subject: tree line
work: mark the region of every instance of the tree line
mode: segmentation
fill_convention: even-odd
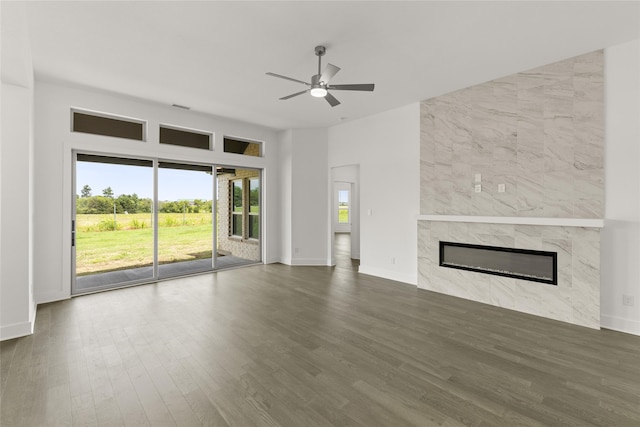
[[[92,196],[90,186],[86,185],[81,189],[81,194],[76,196],[76,214],[112,214],[114,211],[114,205],[117,214],[151,213],[153,203],[150,198],[141,198],[136,194],[122,194],[115,198],[112,188],[108,187],[102,191],[102,195]],[[206,200],[195,199],[195,200],[159,201],[159,212],[166,213],[201,213],[212,212],[212,200]]]

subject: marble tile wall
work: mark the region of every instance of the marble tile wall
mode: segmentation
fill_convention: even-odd
[[[598,51],[478,85],[421,102],[421,214],[429,214],[580,218],[602,218],[604,213],[604,107],[603,52]],[[479,172],[482,176],[482,193],[474,193],[474,177]],[[498,193],[498,184],[505,184],[505,193]]]
[[[604,106],[603,51],[597,51],[447,94],[421,102],[421,214],[488,216],[576,218],[604,218]],[[418,221],[418,287],[588,327],[598,328],[600,319],[599,230],[592,228]],[[438,267],[439,240],[529,249],[558,251],[559,286]],[[482,177],[482,193],[474,192],[475,176],[479,172]],[[505,184],[505,193],[498,193],[498,184]]]
[[[418,287],[484,303],[592,328],[600,328],[600,275],[599,271],[600,253],[600,231],[596,228],[445,222],[418,221]],[[443,267],[439,267],[439,241],[464,242],[474,244],[549,251],[558,252],[558,286],[529,281]]]

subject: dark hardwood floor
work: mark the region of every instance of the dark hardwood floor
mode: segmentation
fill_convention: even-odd
[[[337,268],[346,268],[354,271],[358,271],[359,263],[359,259],[351,259],[351,237],[350,233],[334,233],[334,255]]]
[[[604,330],[587,329],[425,291],[404,284],[360,274],[343,267],[291,267],[277,264],[226,271],[96,294],[39,306],[34,335],[1,343],[1,426],[125,425],[230,426],[564,426],[640,426],[640,337]]]

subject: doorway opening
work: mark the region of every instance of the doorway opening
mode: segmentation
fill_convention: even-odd
[[[331,169],[332,188],[331,215],[331,234],[330,243],[332,264],[341,268],[346,268],[357,271],[359,266],[360,254],[360,224],[359,201],[359,166],[354,164],[349,166],[336,167]]]

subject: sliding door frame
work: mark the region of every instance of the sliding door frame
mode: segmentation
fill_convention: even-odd
[[[77,235],[77,208],[76,203],[77,167],[77,159],[79,154],[93,155],[118,159],[127,159],[144,160],[152,162],[153,180],[152,181],[154,198],[157,191],[157,186],[155,174],[158,160],[152,157],[98,152],[94,152],[89,150],[78,150],[74,149],[72,152],[72,180],[71,221],[72,225],[71,266],[71,296],[87,294],[117,288],[152,282],[157,280],[157,246],[156,225],[157,217],[156,210],[152,202],[153,216],[153,238],[154,242],[153,249],[153,268],[152,277],[98,286],[96,286],[86,291],[79,291],[77,285],[76,259],[77,255],[76,241]]]
[[[218,205],[216,201],[219,196],[216,171],[218,167],[231,167],[239,169],[257,170],[259,178],[259,220],[260,226],[258,243],[260,258],[255,264],[264,263],[264,222],[263,209],[264,171],[262,167],[234,165],[170,159],[165,157],[95,151],[88,149],[71,148],[71,252],[70,266],[71,272],[71,296],[76,296],[108,290],[133,286],[194,275],[205,274],[217,271],[218,265]],[[153,277],[105,285],[97,286],[88,290],[78,291],[77,286],[76,264],[77,250],[76,246],[77,228],[77,216],[76,197],[77,173],[76,169],[78,154],[83,154],[125,159],[147,160],[152,162],[153,176],[152,204],[153,236]],[[210,269],[186,274],[181,276],[159,277],[159,246],[158,229],[159,202],[158,198],[159,190],[158,172],[161,161],[211,167],[212,171],[212,209],[211,213],[212,227],[212,253]]]

